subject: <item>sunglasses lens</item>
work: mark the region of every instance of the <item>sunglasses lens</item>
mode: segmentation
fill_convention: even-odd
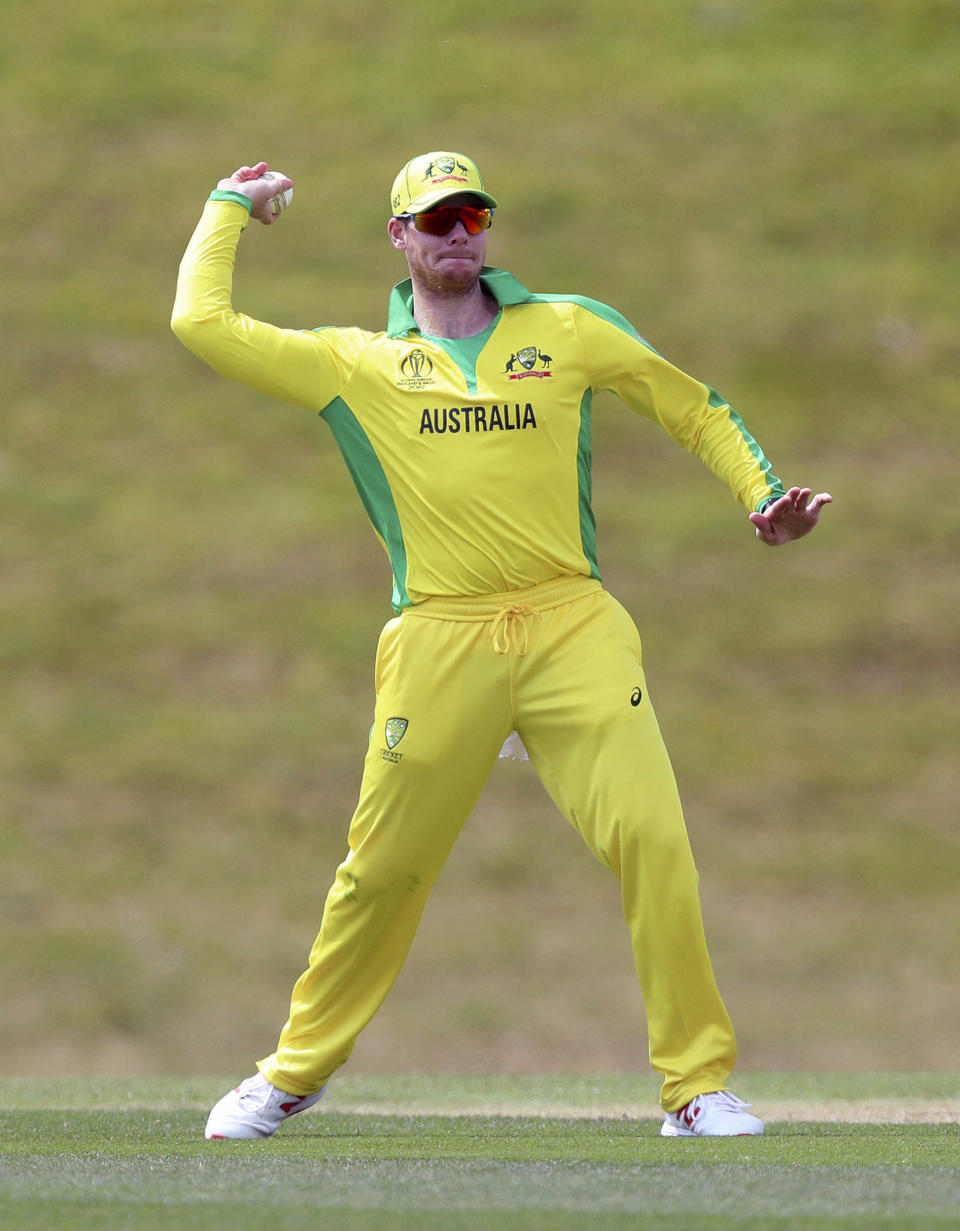
[[[442,207],[414,216],[414,225],[418,231],[435,235],[446,235],[452,230],[458,221],[462,222],[469,234],[478,234],[492,225],[492,210],[465,206],[458,207]]]
[[[492,211],[487,208],[478,208],[461,210],[461,217],[468,232],[472,234],[478,234],[492,225]]]
[[[459,211],[460,219],[470,234],[478,234],[484,230],[489,228],[492,222],[492,213],[491,209],[462,207]]]

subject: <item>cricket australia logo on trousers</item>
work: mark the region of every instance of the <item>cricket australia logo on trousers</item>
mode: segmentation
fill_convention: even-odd
[[[408,728],[408,720],[401,717],[387,718],[384,729],[384,737],[387,747],[380,750],[380,754],[382,758],[393,763],[399,763],[402,759],[402,754],[393,751],[403,738]]]

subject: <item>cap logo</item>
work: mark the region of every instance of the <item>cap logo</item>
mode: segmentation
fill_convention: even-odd
[[[442,155],[429,163],[425,170],[424,178],[435,184],[448,179],[454,179],[460,182],[468,183],[469,170],[467,166],[448,155]]]

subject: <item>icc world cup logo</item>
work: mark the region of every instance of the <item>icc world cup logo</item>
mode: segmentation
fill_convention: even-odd
[[[434,366],[430,357],[421,348],[416,348],[408,353],[401,362],[400,367],[401,378],[397,381],[399,385],[411,389],[421,389],[434,382],[432,376]]]
[[[404,358],[401,364],[401,371],[405,376],[417,378],[428,377],[432,372],[433,364],[430,358],[420,349],[416,349]]]

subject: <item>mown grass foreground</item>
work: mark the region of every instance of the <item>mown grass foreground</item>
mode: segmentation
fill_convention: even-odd
[[[638,1227],[707,1228],[940,1228],[960,1226],[960,1101],[957,1074],[838,1075],[750,1075],[751,1096],[786,1111],[761,1139],[662,1140],[649,1079],[601,1077],[358,1079],[341,1081],[319,1108],[291,1121],[274,1140],[251,1143],[210,1143],[200,1136],[206,1105],[222,1091],[222,1082],[157,1080],[126,1083],[86,1081],[0,1082],[0,1225],[26,1230],[84,1231],[88,1228],[258,1228],[267,1226],[407,1229]],[[806,1119],[804,1108],[833,1106],[830,1122]],[[864,1115],[889,1107],[888,1122],[864,1123]],[[613,1113],[618,1101],[637,1100],[635,1115]],[[417,1113],[417,1089],[425,1107],[445,1106],[446,1114]],[[929,1123],[916,1117],[926,1098],[932,1111]],[[354,1110],[360,1107],[404,1108],[393,1112]],[[896,1111],[910,1102],[909,1123]],[[566,1109],[563,1114],[542,1114],[548,1106]],[[489,1114],[492,1105],[516,1114]]]

